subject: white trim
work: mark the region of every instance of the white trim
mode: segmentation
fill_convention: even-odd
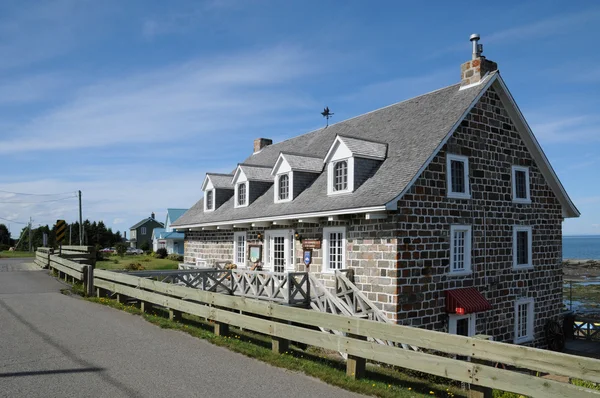
[[[211,190],[204,191],[204,212],[211,212],[215,210],[216,189],[214,188]],[[207,199],[206,201],[207,194],[208,192],[212,192],[212,208],[207,208]]]
[[[366,207],[347,209],[324,211],[309,213],[305,213],[265,217],[246,219],[239,219],[204,223],[190,224],[174,226],[174,229],[182,229],[207,226],[228,225],[233,223],[237,225],[239,224],[248,223],[254,224],[262,222],[268,223],[277,220],[288,220],[312,218],[325,217],[332,217],[338,215],[354,214],[383,211],[386,211],[385,205],[380,206]]]
[[[285,158],[283,154],[284,153],[280,153],[271,171],[271,175],[275,177],[277,174],[278,168],[279,168],[281,163],[284,161],[289,164]]]
[[[450,256],[448,276],[452,276],[467,275],[472,273],[471,255],[472,247],[472,225],[451,225],[450,230]],[[454,234],[461,231],[466,232],[465,236],[464,249],[464,269],[457,270],[453,270],[454,266],[453,262],[455,249],[454,244]]]
[[[514,203],[529,204],[531,203],[530,186],[530,176],[528,167],[518,166],[512,165],[511,170],[512,200]],[[516,195],[517,191],[516,186],[516,180],[515,176],[517,170],[525,173],[526,191],[526,198],[517,198]]]
[[[563,217],[568,218],[575,217],[579,217],[580,213],[571,200],[551,165],[519,108],[502,78],[497,74],[497,78],[491,80],[497,82],[496,85],[500,88],[496,92],[502,101],[510,117],[515,125],[536,164],[544,176],[546,181],[553,191],[563,206]],[[507,106],[506,101],[511,105]]]
[[[291,202],[293,198],[293,172],[288,172],[279,174],[275,175],[274,203],[282,203]],[[289,176],[288,177],[288,199],[279,199],[279,188],[280,178],[285,175]]]
[[[233,262],[239,267],[246,267],[246,263],[247,243],[247,234],[244,230],[243,232],[234,232],[233,237]],[[243,257],[243,261],[238,261],[238,238],[243,236],[244,240]]]
[[[522,298],[515,300],[514,308],[514,343],[517,344],[533,341],[534,337],[534,315],[535,317],[534,309],[535,303],[533,298]],[[519,315],[518,306],[523,304],[527,304],[527,316],[526,335],[518,338],[517,335]]]
[[[476,333],[476,316],[475,312],[470,314],[461,315],[455,314],[449,314],[448,325],[448,330],[449,334],[457,334],[457,321],[463,319],[468,319],[469,321],[468,333],[468,337],[474,336]]]
[[[515,225],[513,228],[513,269],[533,269],[532,254],[532,227],[530,226]],[[519,231],[524,231],[528,233],[528,264],[517,264],[517,232],[521,232]]]
[[[245,181],[245,182],[236,183],[234,189],[234,208],[241,208],[248,207],[249,203],[249,181]],[[245,193],[245,204],[241,206],[238,202],[238,194],[239,186],[241,185],[245,185],[246,192]]]
[[[470,112],[473,107],[474,107],[496,79],[499,77],[499,73],[494,73],[484,87],[467,108],[462,115],[451,128],[444,138],[417,172],[399,195],[387,203],[385,206],[387,210],[398,210],[398,202],[411,188],[424,171],[438,154],[465,118]]]
[[[341,159],[334,161],[328,163],[327,168],[327,192],[328,196],[352,193],[354,190],[354,157],[348,157],[350,158]],[[340,162],[347,162],[347,185],[346,189],[342,190],[334,191],[334,173],[335,165]]]
[[[212,181],[210,181],[210,178],[208,174],[206,174],[205,178],[201,187],[201,190],[204,191],[206,190],[206,185],[207,185],[209,181],[212,183]]]
[[[338,135],[336,135],[336,137],[334,141],[330,147],[326,155],[323,160],[323,164],[324,162],[325,164],[330,163],[329,160],[332,157],[339,146],[339,145],[343,143]]]
[[[323,258],[322,265],[323,263],[322,273],[333,273],[337,270],[345,268],[346,262],[346,244],[347,240],[346,235],[346,227],[323,227],[323,237],[322,254]],[[333,269],[330,268],[329,251],[329,233],[342,233],[342,253],[341,268],[337,268]]]
[[[489,74],[489,71],[484,74],[484,76],[477,82],[473,83],[463,86],[460,87],[459,90],[460,91],[482,84]]]
[[[275,272],[271,257],[271,238],[278,237],[284,237],[284,261],[285,263],[284,272],[294,272],[294,260],[291,256],[292,250],[294,250],[294,229],[279,229],[277,230],[268,230],[264,233],[263,256],[263,261],[267,269],[272,272]]]
[[[471,196],[470,190],[469,171],[469,158],[465,156],[450,153],[446,153],[446,178],[447,196],[448,198],[469,199]],[[465,192],[452,192],[452,183],[451,162],[456,161],[463,162],[464,166],[463,175]]]

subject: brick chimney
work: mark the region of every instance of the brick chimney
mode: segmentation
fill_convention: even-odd
[[[464,87],[473,84],[479,83],[488,72],[496,71],[498,67],[496,63],[485,58],[485,56],[481,55],[483,51],[483,45],[478,43],[481,37],[477,34],[473,34],[469,37],[473,47],[472,60],[462,64],[461,67],[461,87]]]
[[[273,143],[272,139],[262,138],[258,138],[254,140],[254,153],[256,153],[263,149],[265,147],[272,144]]]

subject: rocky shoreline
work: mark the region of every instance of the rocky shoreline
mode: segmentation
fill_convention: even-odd
[[[600,260],[576,260],[568,259],[563,261],[564,279],[569,280],[584,280],[589,278],[593,278],[600,277]]]

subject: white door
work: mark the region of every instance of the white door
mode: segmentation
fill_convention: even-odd
[[[265,251],[264,255],[265,261],[265,269],[272,272],[286,272],[294,270],[293,257],[294,259],[294,233],[290,230],[274,230],[265,232]]]

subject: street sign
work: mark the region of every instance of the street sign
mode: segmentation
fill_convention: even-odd
[[[65,220],[57,220],[56,225],[56,243],[60,244],[64,241],[66,232],[66,224]]]
[[[312,249],[304,249],[303,252],[303,259],[304,263],[307,267],[311,264],[312,260]]]

